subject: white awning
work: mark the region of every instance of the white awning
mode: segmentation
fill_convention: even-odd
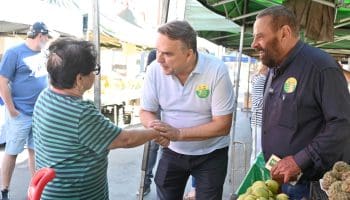
[[[42,1],[37,1],[32,0],[28,1],[18,0],[2,0],[0,8],[0,32],[4,32],[25,33],[29,30],[30,25],[38,21],[42,21],[47,25],[50,30],[56,31],[60,33],[64,33],[69,35],[73,35],[78,37],[82,36],[82,13],[77,12],[77,10],[73,10],[66,8],[64,8],[49,4]]]

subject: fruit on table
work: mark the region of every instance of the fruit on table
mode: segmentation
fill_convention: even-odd
[[[345,172],[350,171],[350,165],[343,161],[340,161],[336,162],[333,166],[333,171],[337,171],[337,172],[341,173]]]
[[[338,161],[333,165],[332,170],[329,171],[324,174],[321,183],[322,188],[326,191],[329,197],[329,199],[339,200],[346,199],[350,199],[350,165],[343,161]]]
[[[266,187],[266,185],[264,181],[256,181],[252,184],[252,188],[257,187]]]
[[[277,181],[270,179],[266,181],[265,182],[265,183],[270,191],[274,194],[277,194],[279,187],[279,183]]]
[[[253,186],[252,193],[252,194],[258,197],[260,197],[269,198],[269,194],[268,190],[266,186],[261,186],[263,187],[256,187],[254,188]]]
[[[288,200],[289,199],[288,195],[284,194],[285,193],[281,193],[276,195],[276,200]]]
[[[322,187],[326,190],[330,189],[329,188],[332,184],[333,183],[337,181],[339,176],[338,173],[338,172],[329,171],[325,173],[323,177]]]
[[[278,194],[279,188],[280,187],[278,182],[274,180],[268,179],[270,180],[262,181],[255,181],[251,186],[247,188],[246,192],[238,197],[238,200],[287,200],[289,199],[288,195],[287,195],[283,193]]]
[[[349,200],[350,198],[350,193],[344,192],[341,192],[337,193],[334,195],[330,197],[329,196],[329,200]]]
[[[253,195],[253,194],[249,194],[243,199],[246,200],[256,200],[256,196]]]

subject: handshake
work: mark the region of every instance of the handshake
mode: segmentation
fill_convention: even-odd
[[[160,133],[159,134],[159,135],[156,139],[155,137],[155,142],[156,142],[161,145],[161,146],[166,147],[169,145],[170,141],[176,141],[181,140],[183,135],[182,130],[174,127],[166,123],[159,120],[153,120],[148,124],[148,128],[152,128]]]

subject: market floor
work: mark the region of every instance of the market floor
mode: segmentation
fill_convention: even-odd
[[[109,190],[111,200],[131,200],[138,199],[137,193],[140,183],[142,158],[143,154],[143,146],[130,149],[122,149],[112,150],[109,155],[109,166],[108,170]],[[237,115],[236,128],[234,134],[234,141],[239,141],[245,144],[246,150],[243,149],[241,144],[237,143],[231,146],[231,150],[236,150],[233,154],[234,158],[230,163],[224,188],[223,200],[228,200],[243,178],[246,170],[246,166],[250,164],[245,162],[250,159],[245,159],[250,154],[250,141],[249,114],[238,109]],[[11,200],[26,200],[26,195],[28,184],[30,179],[27,167],[27,152],[25,151],[18,156],[18,157],[10,189]],[[150,193],[143,198],[146,200],[152,200],[156,199],[155,185],[152,184]],[[1,162],[4,149],[0,147],[0,164]],[[190,191],[190,184],[187,184],[186,191]],[[132,127],[140,127],[140,125],[135,125]],[[244,156],[244,151],[246,156]]]

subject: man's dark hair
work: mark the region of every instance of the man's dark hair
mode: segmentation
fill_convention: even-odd
[[[299,28],[295,14],[290,10],[286,7],[281,5],[279,5],[275,6],[269,7],[261,11],[256,17],[256,19],[266,16],[270,16],[272,17],[271,22],[271,26],[274,31],[275,31],[279,30],[282,26],[287,25],[290,27],[294,36],[297,37],[299,36]]]
[[[75,82],[77,74],[88,75],[95,70],[97,53],[94,44],[88,41],[81,40],[74,38],[60,38],[55,41],[49,46],[49,55],[47,63],[47,70],[49,74],[50,80],[51,85],[57,88],[62,89],[69,89],[74,87]]]
[[[171,39],[174,40],[180,40],[188,49],[192,49],[196,54],[197,52],[197,34],[196,32],[187,21],[173,21],[165,24],[158,28],[158,33],[165,35]]]

